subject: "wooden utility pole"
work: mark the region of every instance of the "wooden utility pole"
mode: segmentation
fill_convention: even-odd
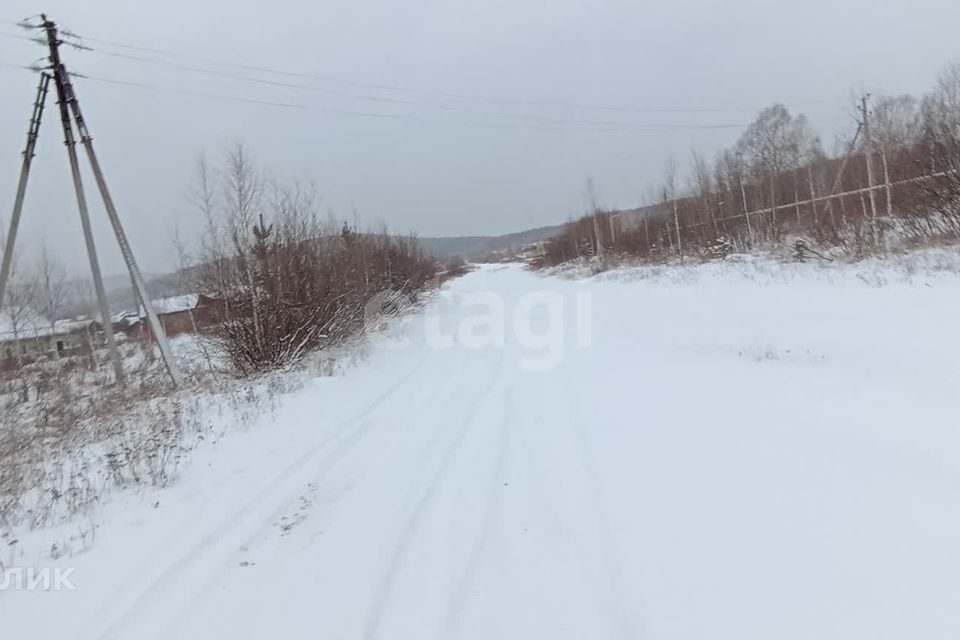
[[[817,225],[819,223],[815,198],[817,197],[814,183],[812,165],[812,160],[811,164],[807,166],[808,172],[808,177],[810,197],[814,224]]]
[[[829,195],[832,196],[839,193],[842,186],[842,181],[846,167],[854,152],[856,143],[863,129],[863,122],[858,120],[858,126],[838,171],[835,181]],[[826,210],[830,217],[831,226],[837,225],[833,213],[833,200],[828,197]],[[841,197],[841,218],[843,215],[843,202]]]
[[[744,182],[746,170],[744,160],[742,154],[737,154],[738,162],[738,180],[741,194],[741,198],[748,235],[748,243],[752,246],[753,238],[753,231],[751,223],[745,186]]]
[[[874,189],[875,183],[873,163],[873,155],[872,142],[869,118],[868,100],[871,94],[865,94],[861,99],[861,113],[865,147],[865,155],[869,192],[868,191],[870,205],[871,227],[875,245],[879,246],[879,240],[877,222],[877,207]]]
[[[887,151],[882,144],[881,146],[880,153],[884,177],[884,183],[886,195],[886,214],[889,220],[893,214],[892,184],[891,184],[888,159],[887,155]]]
[[[682,260],[684,255],[683,252],[682,241],[680,231],[678,205],[676,200],[674,196],[673,205],[673,211],[674,223],[676,228],[677,244],[677,248],[679,256]]]
[[[801,213],[799,191],[799,178],[798,176],[799,170],[794,174],[795,190],[795,201],[796,217],[798,228],[801,224]]]
[[[648,224],[649,214],[645,213],[643,218],[644,228],[645,241],[647,248],[647,254],[649,258],[651,251],[651,249]]]

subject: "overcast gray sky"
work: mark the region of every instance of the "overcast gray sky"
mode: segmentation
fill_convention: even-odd
[[[63,50],[69,70],[92,76],[75,84],[133,245],[146,271],[161,271],[174,266],[171,232],[175,220],[187,236],[199,227],[187,198],[198,153],[219,154],[231,141],[243,141],[272,176],[314,182],[329,206],[347,216],[355,206],[364,221],[384,220],[393,230],[431,235],[498,234],[562,221],[583,211],[583,182],[592,176],[604,205],[634,207],[660,178],[668,154],[684,166],[693,147],[708,153],[733,142],[758,109],[778,100],[809,116],[829,148],[835,134],[851,126],[848,108],[851,91],[923,94],[945,63],[960,56],[958,0],[719,0],[643,2],[636,0],[368,0],[364,2],[319,0],[168,0],[148,3],[113,0],[4,0],[0,20],[18,20],[42,10],[70,30],[87,37],[95,52]],[[48,111],[25,213],[25,253],[44,240],[79,274],[87,265],[55,111]],[[7,226],[36,77],[25,71],[0,65],[0,215]],[[14,37],[1,36],[0,64],[29,64],[44,55],[40,46]],[[118,273],[123,268],[88,178],[105,272]],[[209,59],[300,73],[287,76],[213,65]],[[297,109],[193,95],[189,91],[302,106]],[[178,56],[119,48],[101,40],[164,50]],[[163,65],[103,54],[107,51],[163,61]],[[93,78],[154,85],[159,89],[110,84]],[[0,34],[23,34],[13,26],[0,24]],[[242,77],[300,86],[248,82]]]

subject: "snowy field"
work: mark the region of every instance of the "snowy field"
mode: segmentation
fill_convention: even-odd
[[[200,447],[178,482],[163,490],[115,495],[99,514],[95,540],[85,552],[54,560],[38,542],[50,532],[31,532],[17,544],[32,551],[16,560],[23,566],[69,569],[70,590],[0,589],[0,635],[5,638],[147,638],[513,639],[950,639],[960,638],[960,278],[951,270],[727,264],[693,268],[619,270],[585,280],[535,275],[515,266],[487,266],[447,285],[429,309],[388,330],[364,361],[339,376],[315,378],[257,424]]]

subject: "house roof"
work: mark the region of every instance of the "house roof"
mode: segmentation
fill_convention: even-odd
[[[200,297],[196,294],[186,294],[183,295],[151,300],[152,305],[157,314],[167,314],[190,310],[196,308]]]
[[[73,320],[58,320],[52,323],[40,313],[33,310],[26,310],[15,324],[9,310],[2,310],[0,314],[0,342],[30,338],[49,337],[68,334],[87,329],[94,321],[89,319]],[[16,324],[16,331],[13,330]]]

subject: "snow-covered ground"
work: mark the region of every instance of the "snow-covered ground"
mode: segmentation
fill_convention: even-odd
[[[582,281],[539,276],[515,266],[487,266],[447,285],[430,308],[390,331],[364,362],[335,377],[318,377],[254,426],[197,449],[178,483],[161,491],[116,494],[102,511],[90,549],[70,557],[34,557],[35,565],[69,570],[70,590],[0,590],[0,632],[4,638],[230,638],[441,639],[628,638],[699,639],[960,638],[960,275],[890,272],[877,265],[871,280],[852,268],[778,267],[740,264],[656,271],[629,268]]]

